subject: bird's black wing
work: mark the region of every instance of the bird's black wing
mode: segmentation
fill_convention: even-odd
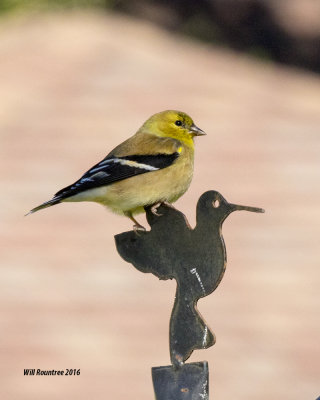
[[[93,167],[88,171],[76,182],[62,189],[56,193],[53,199],[60,200],[77,194],[86,190],[108,185],[114,182],[129,178],[133,176],[158,170],[165,168],[173,164],[175,160],[179,157],[179,152],[169,154],[143,155],[134,155],[122,157],[109,156]]]

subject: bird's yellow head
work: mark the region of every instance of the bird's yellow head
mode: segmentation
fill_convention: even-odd
[[[172,110],[168,110],[156,114],[152,116],[146,121],[142,127],[144,131],[158,136],[165,137],[169,137],[177,139],[189,146],[193,148],[193,140],[194,136],[198,136],[205,135],[205,132],[204,132],[194,124],[192,118],[183,112]]]

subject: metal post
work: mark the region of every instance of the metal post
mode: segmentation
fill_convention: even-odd
[[[209,400],[209,383],[208,364],[206,360],[202,362],[190,363],[184,364],[181,368],[176,368],[172,366],[156,367],[152,368],[152,376],[156,400]]]

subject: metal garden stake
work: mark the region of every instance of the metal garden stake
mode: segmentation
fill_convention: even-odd
[[[208,365],[207,361],[187,364],[184,363],[195,349],[206,349],[215,343],[214,335],[197,309],[197,301],[213,292],[221,281],[226,267],[226,252],[221,230],[223,221],[234,211],[244,210],[254,212],[263,213],[263,209],[232,204],[227,202],[221,194],[215,191],[208,191],[203,194],[198,201],[196,214],[197,220],[196,227],[192,229],[184,216],[180,211],[164,206],[159,207],[160,217],[153,214],[147,209],[147,219],[152,230],[137,234],[132,231],[123,233],[115,236],[117,250],[123,259],[133,264],[139,271],[152,273],[160,279],[175,279],[177,283],[175,300],[170,321],[170,356],[172,365],[152,368],[152,374],[156,400],[203,400],[208,399]]]

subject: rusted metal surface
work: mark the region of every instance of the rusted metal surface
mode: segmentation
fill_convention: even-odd
[[[215,191],[208,191],[203,194],[198,201],[197,208],[197,221],[195,229],[191,229],[185,217],[180,211],[163,206],[159,208],[160,217],[153,214],[147,209],[147,219],[152,230],[137,234],[132,231],[123,233],[115,236],[117,249],[122,258],[131,263],[139,270],[143,272],[150,272],[160,279],[175,279],[177,283],[176,295],[170,322],[170,355],[172,364],[176,367],[181,367],[195,349],[205,349],[215,344],[215,337],[196,307],[199,298],[207,296],[215,290],[223,276],[226,264],[226,251],[221,231],[222,223],[231,212],[243,210],[255,212],[264,212],[259,208],[247,207],[228,203],[221,194]]]

